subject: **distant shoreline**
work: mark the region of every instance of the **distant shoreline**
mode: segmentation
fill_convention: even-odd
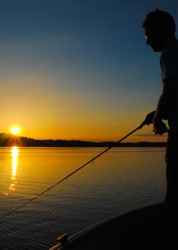
[[[92,141],[72,140],[63,140],[57,139],[59,140],[48,139],[40,140],[26,137],[22,137],[14,136],[8,134],[2,133],[0,133],[0,147],[7,147],[17,145],[15,146],[28,147],[113,147],[160,147],[164,147],[166,146],[166,142],[125,142],[117,143],[113,141],[106,141],[98,142]]]

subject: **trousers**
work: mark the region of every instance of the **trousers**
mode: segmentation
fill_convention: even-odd
[[[165,156],[166,160],[166,176],[167,186],[165,198],[165,202],[168,213],[169,223],[171,234],[176,236],[177,238],[178,236],[178,132],[170,132],[172,131],[168,132],[168,137],[167,141],[166,154]]]

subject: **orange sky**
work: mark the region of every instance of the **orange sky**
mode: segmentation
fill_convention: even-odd
[[[155,1],[102,1],[102,8],[99,1],[91,2],[79,1],[77,5],[70,1],[70,6],[67,2],[53,1],[47,1],[43,5],[40,0],[27,4],[20,1],[4,2],[0,10],[1,24],[1,36],[0,45],[2,53],[0,59],[1,107],[1,119],[0,132],[8,133],[11,126],[16,125],[21,128],[21,135],[38,139],[66,139],[95,140],[99,141],[108,140],[116,141],[140,125],[147,113],[155,109],[157,101],[162,89],[159,61],[160,54],[154,53],[145,43],[143,31],[140,26],[147,13],[156,8],[164,9],[171,12],[177,23],[178,17],[178,2],[157,0],[155,6]],[[166,136],[154,136],[151,126],[144,128],[128,138],[127,141],[165,141]]]

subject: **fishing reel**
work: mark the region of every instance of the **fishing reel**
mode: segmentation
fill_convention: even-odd
[[[167,132],[168,132],[168,129],[166,125],[163,121],[160,121],[157,128],[157,131],[154,131],[154,128],[153,131],[154,132],[156,133],[154,134],[158,134],[162,135]]]

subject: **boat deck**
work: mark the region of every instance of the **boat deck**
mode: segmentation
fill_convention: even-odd
[[[156,250],[164,248],[168,245],[168,221],[167,214],[165,210],[164,203],[160,203],[132,211],[124,214],[107,220],[82,231],[72,236],[67,240],[62,243],[63,244],[59,243],[50,249],[51,250],[93,250],[130,249],[130,248],[140,250]]]

